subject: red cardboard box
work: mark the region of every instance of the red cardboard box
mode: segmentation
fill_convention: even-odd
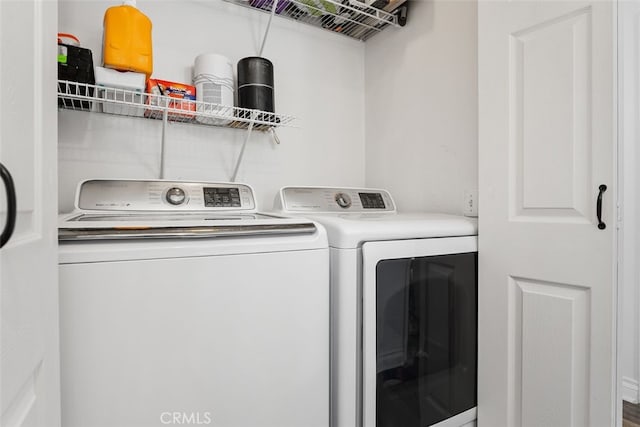
[[[178,110],[185,111],[184,113],[171,111],[167,114],[169,119],[189,119],[195,116],[192,112],[196,111],[195,99],[196,88],[190,85],[174,82],[157,79],[148,79],[146,85],[146,91],[149,95],[147,97],[147,104],[164,106],[166,101],[158,95],[176,99],[168,102],[168,107],[173,110]],[[162,118],[163,115],[154,110],[145,110],[145,117]]]

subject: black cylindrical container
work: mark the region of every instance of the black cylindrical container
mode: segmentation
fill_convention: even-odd
[[[275,112],[274,101],[274,83],[273,64],[267,59],[260,57],[247,57],[240,60],[237,65],[238,83],[238,107],[245,108],[262,110],[268,112]]]

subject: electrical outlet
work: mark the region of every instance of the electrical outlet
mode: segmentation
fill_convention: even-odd
[[[476,190],[467,190],[464,192],[463,213],[464,215],[470,217],[478,217],[478,195]]]

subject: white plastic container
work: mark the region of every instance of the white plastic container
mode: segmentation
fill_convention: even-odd
[[[233,108],[234,102],[234,91],[233,68],[231,61],[223,55],[211,53],[198,55],[195,60],[193,71],[193,84],[196,88],[196,100],[207,104],[197,104],[197,111],[205,115],[197,115],[195,119],[205,124],[225,125],[231,122],[234,116]],[[206,117],[207,113],[217,117]]]
[[[145,90],[145,74],[134,72],[120,72],[112,69],[101,67],[95,67],[95,82],[98,87],[98,97],[110,100],[118,101],[115,103],[102,103],[103,113],[118,114],[143,117],[145,107],[142,101],[142,96]]]

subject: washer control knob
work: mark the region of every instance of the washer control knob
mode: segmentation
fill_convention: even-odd
[[[351,207],[352,203],[351,199],[348,194],[344,193],[337,193],[335,196],[335,200],[336,202],[340,207],[345,209]]]
[[[186,195],[183,189],[177,187],[173,187],[168,190],[166,194],[166,198],[167,202],[173,205],[179,205],[184,203],[186,199]]]

